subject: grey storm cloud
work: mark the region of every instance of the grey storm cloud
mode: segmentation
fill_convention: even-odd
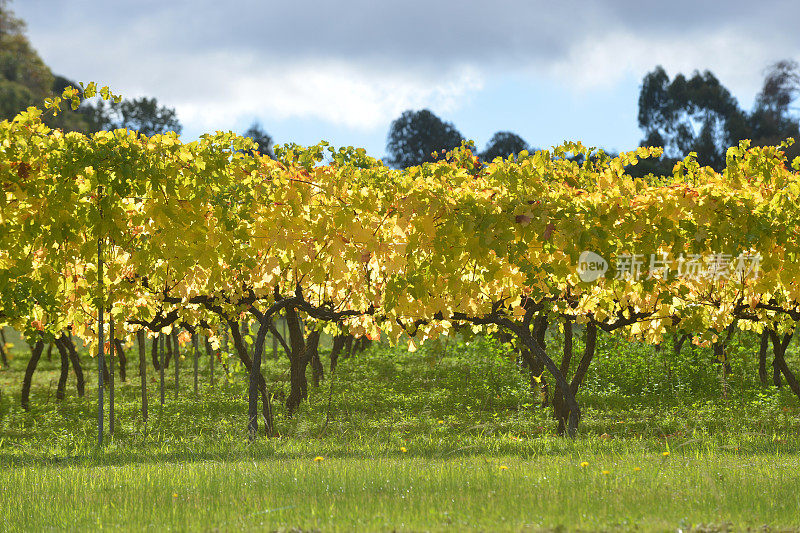
[[[583,91],[617,87],[623,79],[632,93],[631,83],[660,63],[671,73],[710,69],[736,94],[752,98],[758,90],[763,70],[769,63],[786,58],[800,60],[800,32],[795,30],[800,11],[798,0],[728,1],[681,0],[650,2],[645,0],[529,1],[366,1],[362,0],[271,2],[248,0],[15,0],[10,7],[29,24],[30,39],[55,72],[79,81],[98,80],[127,96],[154,95],[177,110],[188,131],[226,127],[255,116],[267,121],[300,117],[367,131],[382,129],[403,110],[428,107],[445,114],[463,107],[474,96],[510,74],[521,95],[515,106],[525,105],[523,90],[538,83],[554,83],[562,93],[578,94],[572,101],[580,103]]]
[[[687,40],[707,31],[741,31],[743,36],[773,41],[796,47],[800,41],[796,28],[800,7],[797,1],[724,1],[710,2],[683,0],[668,2],[626,1],[543,2],[539,1],[419,1],[388,2],[355,0],[278,2],[198,0],[185,1],[117,0],[113,2],[86,0],[67,2],[51,0],[17,0],[16,10],[24,14],[40,12],[34,32],[39,37],[71,34],[86,38],[88,46],[102,48],[103,43],[126,39],[129,49],[161,49],[167,52],[201,53],[208,50],[247,51],[281,58],[328,57],[400,64],[445,64],[465,62],[488,64],[548,63],[562,59],[576,43],[617,31]]]

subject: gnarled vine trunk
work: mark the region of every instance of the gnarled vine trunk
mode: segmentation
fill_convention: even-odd
[[[153,366],[156,371],[160,371],[161,365],[159,355],[158,345],[160,337],[160,335],[156,335],[152,340],[151,349],[151,357]]]
[[[766,365],[767,355],[769,340],[769,332],[767,328],[764,328],[760,337],[760,344],[758,358],[758,371],[760,383],[764,386],[769,385],[769,380]]]
[[[572,379],[569,386],[570,391],[574,400],[584,380],[596,351],[597,327],[594,322],[589,322],[586,327],[585,349],[578,366]],[[570,414],[566,403],[562,403],[561,408],[556,415],[559,421],[559,433],[563,434]],[[577,425],[580,415],[578,415]]]
[[[124,350],[124,347],[121,339],[115,339],[114,344],[115,344],[116,352],[118,358],[120,379],[124,382],[127,382],[127,356]]]
[[[44,348],[44,342],[41,340],[37,340],[31,348],[31,357],[27,365],[23,381],[21,400],[21,405],[24,410],[29,410],[29,399],[33,375],[37,367]]]
[[[230,329],[234,342],[234,346],[240,359],[248,371],[255,377],[262,399],[262,415],[265,421],[265,431],[267,435],[272,435],[275,433],[273,416],[271,404],[271,398],[266,386],[266,382],[260,370],[254,368],[253,362],[248,353],[236,321],[229,321]],[[263,343],[261,348],[263,352]]]
[[[774,358],[775,356],[774,364],[786,380],[787,384],[795,395],[800,399],[800,386],[795,375],[788,366],[785,360],[785,353],[789,343],[792,338],[792,333],[785,334],[781,339],[775,331],[770,330],[770,336],[773,344]]]
[[[331,373],[335,372],[338,362],[339,356],[341,352],[345,346],[347,338],[347,334],[339,334],[334,337],[330,357],[330,371]]]
[[[62,335],[60,338],[61,342],[67,350],[69,358],[73,368],[76,378],[76,384],[79,397],[83,397],[85,393],[85,380],[81,363],[75,346],[69,335]]]
[[[255,342],[252,361],[250,369],[248,395],[249,399],[248,420],[248,434],[250,441],[255,440],[258,432],[258,424],[257,420],[258,414],[259,378],[264,381],[261,371],[261,361],[267,333],[269,330],[268,318],[265,319],[259,326]],[[268,426],[266,432],[271,433],[273,429]],[[273,417],[270,410],[269,418]],[[271,402],[267,404],[271,406]]]
[[[295,411],[300,404],[307,396],[307,381],[305,372],[307,364],[305,355],[306,349],[306,345],[302,330],[302,326],[298,315],[296,309],[287,306],[285,309],[291,349],[290,356],[290,392],[286,401],[286,405],[289,416],[292,416]]]
[[[306,356],[307,363],[311,365],[312,371],[312,382],[314,387],[318,387],[324,378],[324,369],[319,356],[319,350],[320,332],[317,330],[313,330],[308,336],[306,340],[307,343]]]
[[[547,354],[545,350],[530,331],[528,322],[519,323],[506,319],[500,319],[494,323],[514,333],[523,345],[534,353],[554,379],[563,396],[567,421],[566,428],[567,434],[571,437],[575,436],[581,415],[580,408],[569,384],[557,365]]]
[[[65,396],[66,387],[69,371],[70,362],[69,361],[68,351],[59,338],[55,338],[55,344],[60,356],[60,371],[56,394],[56,400],[59,401],[63,400]]]

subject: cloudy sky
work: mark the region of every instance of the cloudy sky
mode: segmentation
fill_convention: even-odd
[[[727,1],[682,0],[554,1],[523,0],[395,1],[364,0],[261,2],[254,0],[16,0],[9,6],[27,22],[29,39],[53,71],[78,81],[96,81],[127,97],[150,95],[177,110],[187,140],[217,129],[242,132],[256,119],[279,142],[311,144],[323,139],[338,145],[364,146],[373,156],[383,157],[389,125],[403,110],[429,108],[483,148],[493,132],[510,129],[538,148],[574,139],[613,150],[633,149],[642,137],[636,121],[639,86],[644,75],[660,63],[670,75],[710,69],[749,110],[767,65],[782,58],[800,59],[800,3],[795,0]]]

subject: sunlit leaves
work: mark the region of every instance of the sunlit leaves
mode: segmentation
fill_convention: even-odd
[[[24,328],[34,319],[44,332],[73,325],[75,333],[91,340],[95,334],[96,236],[102,236],[106,251],[103,301],[125,331],[167,314],[189,324],[218,324],[222,316],[240,318],[250,305],[262,309],[299,292],[311,308],[342,313],[341,326],[356,334],[377,337],[381,330],[396,341],[402,332],[430,338],[451,331],[455,315],[480,321],[489,315],[523,321],[529,308],[609,325],[634,320],[622,330],[654,343],[670,328],[697,331],[726,328],[743,309],[741,302],[759,301],[747,312],[764,316],[764,304],[786,312],[797,310],[800,182],[777,147],[751,149],[746,142],[730,149],[723,174],[698,165],[693,154],[677,165],[673,176],[632,179],[624,169],[645,157],[658,156],[658,149],[640,148],[613,158],[576,142],[482,165],[467,144],[420,166],[395,171],[355,148],[333,149],[327,145],[275,147],[275,160],[252,153],[252,141],[230,133],[207,134],[188,144],[173,133],[148,137],[126,129],[85,135],[49,130],[40,120],[41,112],[33,108],[0,125],[0,166],[4,191],[0,198],[0,310],[5,321]],[[762,274],[753,280],[676,277],[678,257],[741,252],[762,254]],[[610,262],[606,275],[590,283],[582,281],[575,270],[579,256],[588,249]],[[616,261],[625,254],[643,257],[641,279],[625,279]],[[662,279],[647,275],[651,254],[669,254],[672,277]],[[91,83],[80,91],[68,87],[60,97],[73,105],[80,96],[117,97]],[[57,110],[61,99],[46,104]]]

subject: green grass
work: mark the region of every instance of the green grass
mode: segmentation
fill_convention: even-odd
[[[15,468],[3,472],[2,518],[5,532],[48,526],[71,530],[97,527],[134,529],[221,530],[300,528],[304,530],[346,531],[361,530],[533,530],[562,528],[673,530],[702,522],[758,528],[765,524],[797,527],[800,504],[800,459],[778,455],[673,454],[666,458],[637,450],[637,446],[587,449],[583,454],[574,449],[563,453],[484,457],[473,456],[443,457],[400,453],[387,447],[366,455],[344,451],[317,463],[307,447],[288,444],[252,450],[252,459],[182,462],[140,462],[105,465],[101,458],[78,465],[50,464]],[[582,469],[581,460],[590,464]]]
[[[566,530],[713,531],[800,531],[800,424],[797,400],[788,391],[761,387],[754,376],[752,339],[740,339],[732,374],[721,384],[714,365],[704,363],[702,350],[673,361],[649,348],[605,338],[581,399],[585,410],[579,437],[573,441],[555,436],[555,424],[504,349],[484,340],[424,346],[417,354],[383,346],[342,361],[336,376],[314,390],[295,418],[287,418],[279,399],[288,392],[285,362],[269,359],[264,366],[276,393],[276,422],[282,437],[245,443],[246,389],[244,377],[231,361],[229,381],[220,367],[213,390],[204,371],[199,397],[191,391],[190,363],[185,360],[181,395],[175,401],[170,367],[166,405],[159,409],[157,383],[149,383],[150,419],[145,425],[139,413],[137,371],[117,389],[117,430],[101,451],[96,448],[96,370],[86,368],[89,386],[86,399],[76,398],[71,375],[67,400],[55,402],[56,362],[43,360],[34,384],[31,412],[19,408],[19,389],[27,355],[17,352],[10,369],[0,371],[0,527],[3,531],[117,529],[129,530],[514,531]],[[557,354],[557,338],[552,337],[549,348]]]

